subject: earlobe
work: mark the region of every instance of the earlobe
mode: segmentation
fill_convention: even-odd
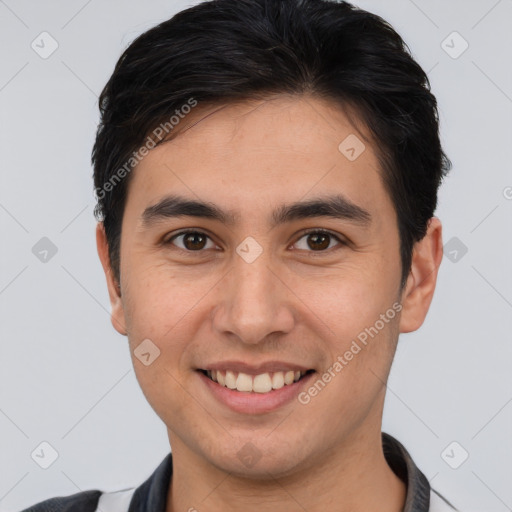
[[[405,333],[417,330],[423,323],[431,303],[435,289],[439,267],[443,256],[442,229],[440,220],[433,216],[429,222],[426,235],[414,245],[412,257],[411,269],[404,289],[402,293],[402,309],[400,321],[400,332]]]
[[[103,224],[102,222],[98,222],[96,229],[96,238],[98,255],[100,259],[106,278],[108,291],[111,305],[111,321],[113,326],[120,334],[125,335],[127,334],[124,314],[124,310],[121,298],[120,289],[119,285],[113,274],[109,257],[108,244]]]

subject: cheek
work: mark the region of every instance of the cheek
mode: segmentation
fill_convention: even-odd
[[[393,272],[385,273],[377,273],[360,268],[358,272],[340,273],[336,279],[330,279],[325,283],[315,281],[321,286],[313,286],[304,284],[303,293],[307,300],[307,305],[311,312],[304,319],[318,326],[317,334],[322,341],[324,350],[329,353],[325,370],[331,368],[330,374],[320,378],[330,383],[326,386],[332,391],[323,394],[325,398],[330,397],[323,405],[328,406],[330,399],[333,403],[344,404],[351,410],[356,410],[358,403],[371,403],[372,399],[382,388],[382,382],[387,376],[396,344],[401,306],[398,301],[397,284]]]
[[[132,250],[126,251],[124,263],[126,283],[126,312],[136,326],[139,322],[146,323],[145,319],[152,319],[164,312],[168,313],[159,317],[164,321],[167,317],[171,322],[175,303],[179,303],[179,297],[187,293],[187,289],[183,285],[183,281],[180,277],[181,273],[175,269],[170,268],[169,263],[164,261],[162,257],[155,257],[143,249],[138,250],[136,246]]]
[[[140,267],[137,273],[132,266],[124,302],[125,312],[131,356],[136,377],[147,400],[156,412],[169,425],[171,420],[165,415],[179,416],[187,406],[188,395],[183,393],[183,387],[187,387],[188,369],[180,363],[189,357],[190,341],[194,336],[201,305],[200,298],[204,293],[200,293],[206,286],[198,280],[189,280],[182,274],[178,277],[170,275],[169,268],[163,265],[153,265],[149,268]],[[149,364],[144,363],[144,353],[151,354],[145,359]]]
[[[302,303],[298,307],[306,309],[317,315],[316,323],[321,322],[329,336],[342,340],[354,337],[363,329],[372,325],[392,304],[395,299],[397,284],[394,280],[394,271],[383,272],[375,270],[378,265],[345,265],[338,268],[318,271],[311,275],[291,276],[286,282],[287,286],[297,294]]]
[[[314,417],[329,417],[323,423],[323,435],[334,438],[343,432],[353,429],[362,424],[369,415],[380,415],[379,408],[384,396],[386,382],[394,352],[398,315],[382,325],[374,319],[366,328],[351,330],[355,333],[354,337],[348,333],[345,337],[340,337],[331,344],[329,348],[331,355],[329,364],[301,397],[301,401]]]
[[[159,348],[175,354],[175,361],[179,360],[179,352],[185,350],[186,344],[200,324],[201,316],[204,322],[204,306],[208,301],[208,293],[212,292],[219,278],[215,273],[195,270],[191,267],[178,270],[169,267],[168,263],[132,266],[127,274],[130,280],[126,283],[126,292],[123,302],[129,341],[133,351],[139,343],[148,338],[154,342]]]

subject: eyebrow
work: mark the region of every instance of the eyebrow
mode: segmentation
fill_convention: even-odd
[[[278,225],[298,220],[320,217],[325,217],[344,220],[363,226],[368,226],[372,219],[370,212],[357,205],[341,195],[331,195],[329,196],[316,198],[306,201],[282,205],[274,210],[271,214],[269,222],[272,229]],[[215,220],[230,226],[235,225],[240,215],[233,211],[224,211],[213,203],[199,201],[176,195],[168,195],[155,204],[146,208],[141,216],[143,227],[148,228],[157,223],[167,219],[188,216]]]

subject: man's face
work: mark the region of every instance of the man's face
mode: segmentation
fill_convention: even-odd
[[[332,104],[311,97],[278,99],[225,106],[180,135],[156,148],[134,169],[123,219],[120,256],[121,300],[113,315],[126,328],[136,375],[147,400],[167,426],[173,453],[188,451],[198,464],[208,464],[233,473],[264,477],[269,472],[278,477],[309,466],[353,445],[353,440],[380,432],[384,390],[399,330],[400,315],[388,313],[400,298],[401,263],[396,213],[383,185],[374,148],[369,142],[351,152],[355,138],[338,147],[349,136],[361,137],[342,112]],[[254,367],[273,360],[316,372],[295,384],[292,397],[276,407],[269,395],[284,395],[283,389],[266,394],[223,390],[199,371],[234,360]],[[170,195],[210,204],[232,216],[232,223],[199,216],[170,216],[169,208],[151,208]],[[337,195],[356,206],[339,216],[273,216],[293,203],[325,200]],[[133,353],[145,339],[160,349],[160,355],[147,367]],[[340,357],[345,362],[316,393],[308,391]],[[319,234],[314,231],[327,230],[332,236]],[[252,464],[242,457],[253,454]],[[350,360],[344,355],[353,348]]]

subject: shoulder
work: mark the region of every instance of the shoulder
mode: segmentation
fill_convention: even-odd
[[[96,510],[99,499],[102,492],[98,490],[90,490],[63,497],[55,497],[35,504],[23,510],[22,512],[93,512]]]
[[[132,487],[114,491],[89,490],[63,497],[56,497],[34,504],[20,512],[94,512],[98,511],[111,512],[128,509],[146,511],[149,502],[152,511],[165,510],[167,492],[172,474],[173,469],[171,452],[169,452],[154,471],[143,484],[136,488]]]

